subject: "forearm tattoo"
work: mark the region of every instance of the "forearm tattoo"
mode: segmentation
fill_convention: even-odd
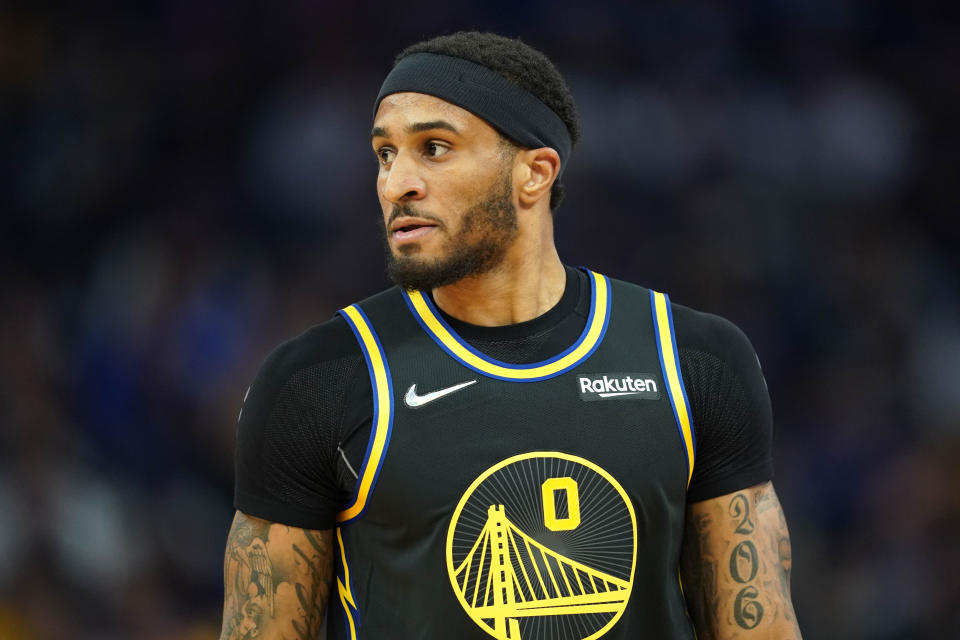
[[[790,540],[783,512],[770,483],[690,507],[681,560],[681,574],[690,612],[700,640],[736,638],[763,637],[775,631],[778,637],[800,638],[792,606],[789,585],[792,565]]]
[[[331,531],[310,531],[267,522],[238,512],[228,536],[224,567],[224,584],[225,596],[221,640],[278,639],[315,640],[319,635],[332,578]]]

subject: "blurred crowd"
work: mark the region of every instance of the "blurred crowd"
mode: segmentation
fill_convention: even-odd
[[[750,335],[764,367],[775,411],[776,486],[792,529],[794,601],[806,638],[887,640],[960,637],[960,228],[955,174],[960,86],[956,64],[960,30],[931,5],[847,0],[617,3],[471,1],[449,11],[429,4],[207,2],[84,3],[83,9],[37,3],[0,6],[0,581],[0,640],[209,640],[219,635],[223,549],[232,514],[232,452],[236,418],[246,388],[271,346],[329,317],[334,310],[385,286],[369,136],[372,101],[396,51],[416,40],[466,27],[517,35],[551,55],[571,83],[585,132],[565,177],[568,195],[556,222],[563,259],[669,292],[674,301],[729,317]]]

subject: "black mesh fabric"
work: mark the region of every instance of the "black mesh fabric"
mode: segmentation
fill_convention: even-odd
[[[544,347],[551,341],[551,337],[558,331],[554,327],[523,338],[511,340],[492,340],[488,341],[477,339],[467,341],[474,347],[489,357],[514,364],[525,364],[537,362],[543,359]]]
[[[734,437],[741,427],[749,418],[743,389],[730,367],[721,359],[709,353],[695,349],[678,347],[682,375],[693,415],[698,419],[694,425],[696,443],[713,444],[722,443]],[[709,429],[703,428],[709,424]]]
[[[688,500],[694,502],[719,496],[772,479],[772,415],[769,398],[756,355],[746,336],[734,325],[720,317],[695,311],[680,305],[673,305],[675,329],[682,377],[690,406],[696,445],[694,470],[688,493]]]
[[[282,387],[264,428],[265,446],[263,456],[276,462],[265,466],[264,489],[284,502],[295,503],[312,510],[325,508],[326,496],[338,496],[342,489],[326,474],[318,472],[323,469],[337,468],[338,448],[344,406],[345,386],[343,382],[351,377],[359,363],[357,358],[345,357],[310,366],[293,374]]]
[[[711,483],[721,483],[763,460],[763,453],[754,450],[767,444],[767,438],[756,438],[764,433],[763,415],[754,408],[733,368],[727,363],[711,353],[678,346],[680,364],[693,418],[696,447],[694,472],[688,497],[693,501],[723,494],[710,490]]]
[[[247,396],[238,426],[236,456],[235,506],[246,513],[271,520],[311,529],[328,528],[334,524],[336,513],[352,490],[354,478],[340,457],[338,447],[341,437],[341,425],[347,424],[347,409],[357,405],[356,393],[359,388],[367,406],[371,405],[370,387],[362,356],[350,330],[342,319],[335,318],[278,347],[263,364]]]

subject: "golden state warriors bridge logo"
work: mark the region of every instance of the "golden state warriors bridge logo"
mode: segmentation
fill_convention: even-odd
[[[501,640],[540,639],[588,640],[600,637],[613,627],[627,606],[633,582],[636,556],[636,518],[630,499],[615,478],[591,461],[561,452],[531,452],[507,458],[482,473],[466,491],[454,512],[447,536],[446,557],[450,581],[458,599],[470,617],[488,634]]]

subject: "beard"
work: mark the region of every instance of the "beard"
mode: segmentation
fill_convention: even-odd
[[[455,283],[465,278],[486,273],[501,263],[518,232],[517,213],[512,201],[512,172],[505,168],[482,199],[465,210],[461,217],[460,229],[444,244],[444,255],[433,258],[420,258],[415,255],[395,255],[389,246],[388,235],[389,223],[401,215],[421,217],[441,223],[440,229],[446,228],[436,217],[417,210],[408,204],[395,206],[383,231],[388,276],[397,285],[408,290],[429,290]],[[417,246],[404,247],[414,251]]]

